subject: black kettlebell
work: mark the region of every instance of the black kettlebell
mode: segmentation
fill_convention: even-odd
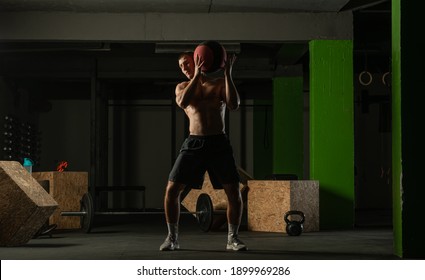
[[[294,210],[286,212],[286,213],[284,217],[285,222],[287,223],[286,228],[286,233],[291,236],[300,236],[303,230],[303,224],[305,220],[304,212]],[[291,221],[287,218],[291,215],[299,215],[301,218],[302,219],[298,221],[296,220],[291,220]]]

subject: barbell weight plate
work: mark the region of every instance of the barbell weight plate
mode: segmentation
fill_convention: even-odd
[[[86,214],[81,216],[80,219],[81,227],[84,232],[88,233],[91,231],[93,223],[94,217],[94,205],[92,197],[90,193],[85,193],[80,201],[80,210],[81,212],[85,212]]]
[[[200,194],[197,200],[196,207],[196,213],[197,211],[196,217],[199,225],[202,231],[206,232],[210,231],[213,221],[213,205],[211,199],[208,194],[204,193]]]

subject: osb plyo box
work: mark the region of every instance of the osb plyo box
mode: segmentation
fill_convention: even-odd
[[[301,211],[305,214],[304,232],[319,231],[319,181],[303,180],[286,181],[270,180],[250,180],[248,183],[247,213],[248,211],[248,230],[253,231],[276,232],[282,232],[286,233],[286,224],[284,217],[287,211],[294,210]],[[294,215],[294,217],[287,217],[290,219],[299,220],[299,215]]]

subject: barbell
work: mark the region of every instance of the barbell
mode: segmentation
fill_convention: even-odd
[[[162,211],[133,211],[129,212],[123,211],[111,211],[95,212],[93,199],[90,193],[85,193],[80,201],[80,211],[62,211],[60,216],[75,216],[80,217],[80,223],[82,230],[88,233],[91,231],[96,214],[97,215],[142,215],[163,214],[166,212]],[[181,214],[190,214],[195,215],[198,223],[200,227],[204,232],[208,232],[211,228],[213,223],[213,215],[218,214],[222,214],[226,213],[226,210],[219,210],[213,211],[213,205],[211,199],[207,193],[203,193],[199,195],[196,204],[196,212],[181,211]]]

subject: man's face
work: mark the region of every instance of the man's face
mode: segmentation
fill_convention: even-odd
[[[179,59],[179,66],[182,72],[188,79],[192,79],[192,78],[194,74],[194,63],[193,58],[189,55],[185,55]]]

